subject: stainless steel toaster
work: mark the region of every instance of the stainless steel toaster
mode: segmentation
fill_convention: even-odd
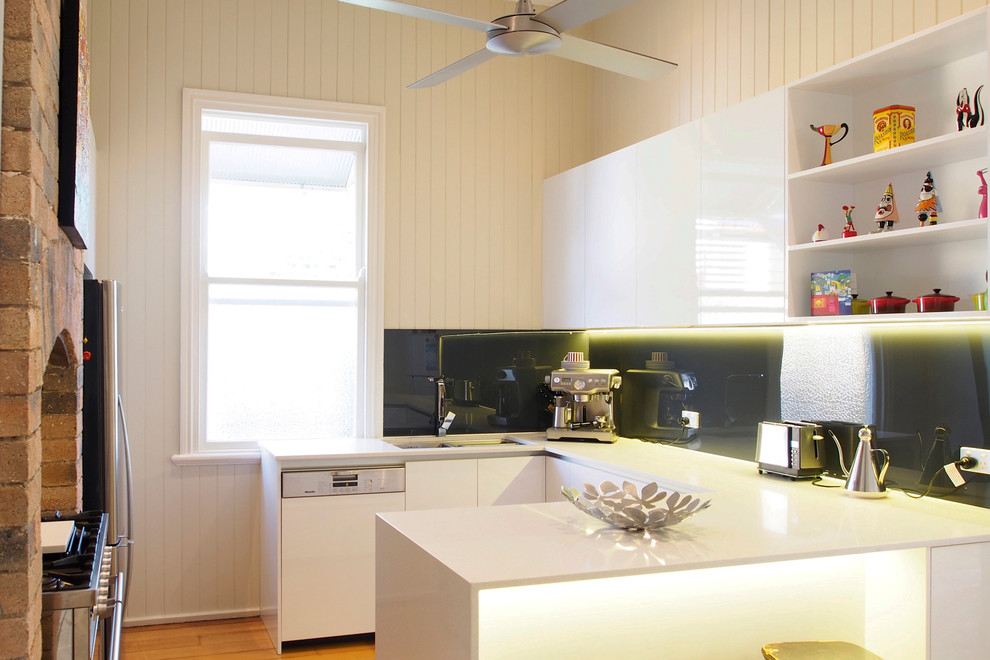
[[[775,421],[764,421],[759,424],[757,442],[756,459],[760,474],[769,473],[787,476],[793,479],[820,476],[825,470],[827,465],[823,433],[820,425],[807,422]]]

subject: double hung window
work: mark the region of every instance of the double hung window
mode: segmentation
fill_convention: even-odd
[[[321,439],[374,433],[374,379],[381,335],[377,248],[378,155],[382,120],[379,108],[194,90],[184,90],[184,162],[183,422],[185,454],[252,450],[259,441]]]

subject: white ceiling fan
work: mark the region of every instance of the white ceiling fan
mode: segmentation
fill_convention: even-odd
[[[340,0],[348,3],[486,32],[486,47],[408,86],[412,88],[430,87],[443,82],[499,55],[534,55],[548,53],[595,67],[644,80],[652,80],[676,68],[676,64],[650,56],[562,34],[566,31],[640,1],[636,0],[565,0],[537,14],[531,0],[517,0],[514,13],[486,22],[390,0]]]

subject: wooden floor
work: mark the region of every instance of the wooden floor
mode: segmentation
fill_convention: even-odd
[[[373,637],[367,636],[308,642],[298,642],[283,646],[283,653],[280,657],[275,651],[261,618],[238,619],[124,628],[122,633],[121,657],[127,660],[157,660],[174,658],[221,659],[237,658],[249,660],[321,656],[333,660],[373,660],[375,656]]]

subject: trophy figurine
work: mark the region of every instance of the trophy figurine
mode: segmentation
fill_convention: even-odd
[[[825,138],[824,156],[821,165],[827,165],[832,163],[831,147],[843,139],[848,133],[848,124],[842,122],[841,124],[823,125],[820,126],[810,125],[811,129]],[[834,141],[830,139],[837,134],[841,128],[843,131],[842,136]]]

